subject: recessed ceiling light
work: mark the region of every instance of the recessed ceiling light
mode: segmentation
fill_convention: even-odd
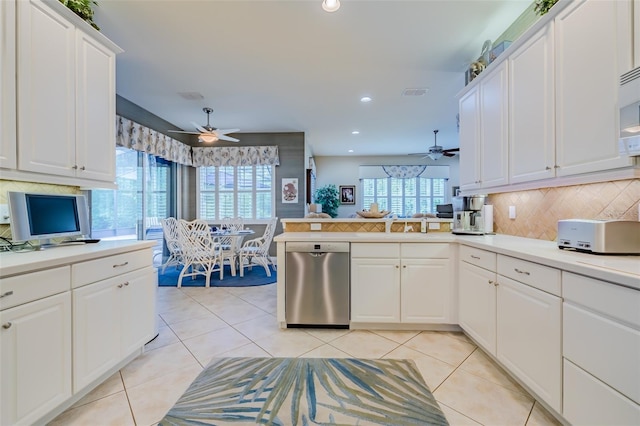
[[[353,135],[357,135],[361,133],[357,130],[355,130],[351,132]]]
[[[338,0],[323,0],[322,5],[323,10],[327,12],[333,12],[337,11],[340,7],[340,1]]]
[[[355,151],[353,149],[349,149],[348,151],[349,153],[353,153]]]
[[[366,103],[372,101],[372,98],[368,96],[365,96],[360,99],[361,102]]]

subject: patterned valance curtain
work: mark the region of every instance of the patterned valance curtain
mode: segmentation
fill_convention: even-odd
[[[414,178],[420,176],[424,172],[427,167],[426,165],[392,165],[388,166],[382,166],[383,170],[389,177],[396,178]]]
[[[236,147],[193,147],[193,167],[206,166],[242,166],[265,165],[279,165],[279,161],[278,146],[240,146]]]
[[[440,178],[449,179],[450,166],[416,165],[365,165],[359,167],[359,179],[382,179],[391,177],[394,178],[413,178],[417,177],[426,178]]]
[[[191,147],[166,135],[123,117],[117,115],[116,120],[116,145],[155,155],[170,161],[185,165],[192,166],[192,158]]]

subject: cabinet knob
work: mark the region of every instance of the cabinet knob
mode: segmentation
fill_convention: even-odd
[[[79,168],[77,167],[79,166],[75,165],[71,167],[73,168],[72,169],[76,170]]]
[[[395,265],[395,268],[399,269],[399,265]]]
[[[125,284],[121,284],[117,285],[118,288],[122,288],[124,285]]]
[[[2,325],[3,329],[9,329],[12,325],[12,323],[10,322],[8,322]]]
[[[13,291],[8,291],[0,295],[0,298],[5,298],[3,297],[9,296],[13,294]]]
[[[80,170],[84,170],[83,171],[87,169],[85,168],[87,167],[84,166],[80,167]]]
[[[403,264],[403,268],[406,268],[408,266],[404,265]]]
[[[558,165],[554,165],[555,170],[556,169],[560,168],[560,166]]]
[[[129,286],[129,282],[125,282],[124,285],[125,286]]]
[[[551,167],[547,166],[544,168],[547,170],[551,170]]]

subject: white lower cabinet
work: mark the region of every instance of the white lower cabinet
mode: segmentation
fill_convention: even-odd
[[[487,251],[465,246],[460,246],[460,254],[458,302],[459,306],[459,325],[480,345],[490,354],[495,355],[496,349],[496,254]]]
[[[431,243],[387,243],[381,244],[351,243],[351,321],[366,323],[451,323],[450,295],[451,291],[451,279],[449,255],[449,244]]]
[[[640,425],[640,291],[568,272],[563,272],[563,345],[564,367],[563,415],[572,424]]]
[[[79,390],[98,378],[121,360],[137,350],[153,337],[154,319],[153,286],[153,268],[146,268],[84,286],[73,290],[74,337],[74,390]]]
[[[562,368],[561,337],[562,303],[561,298],[499,275],[497,291],[497,358],[503,364],[555,410],[561,412],[562,382]]]
[[[0,366],[1,388],[0,425],[22,424],[33,424],[44,415],[72,396],[72,379],[71,302],[70,290],[66,292],[23,304],[0,312]]]

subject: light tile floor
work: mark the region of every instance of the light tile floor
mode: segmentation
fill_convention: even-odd
[[[413,359],[451,425],[559,425],[557,421],[522,388],[496,365],[462,333],[444,332],[382,331],[299,329],[279,330],[276,321],[276,284],[257,287],[231,288],[187,288],[161,287],[157,289],[158,338],[148,344],[145,352],[53,421],[51,425],[155,425],[173,405],[201,370],[214,357],[344,357]]]

